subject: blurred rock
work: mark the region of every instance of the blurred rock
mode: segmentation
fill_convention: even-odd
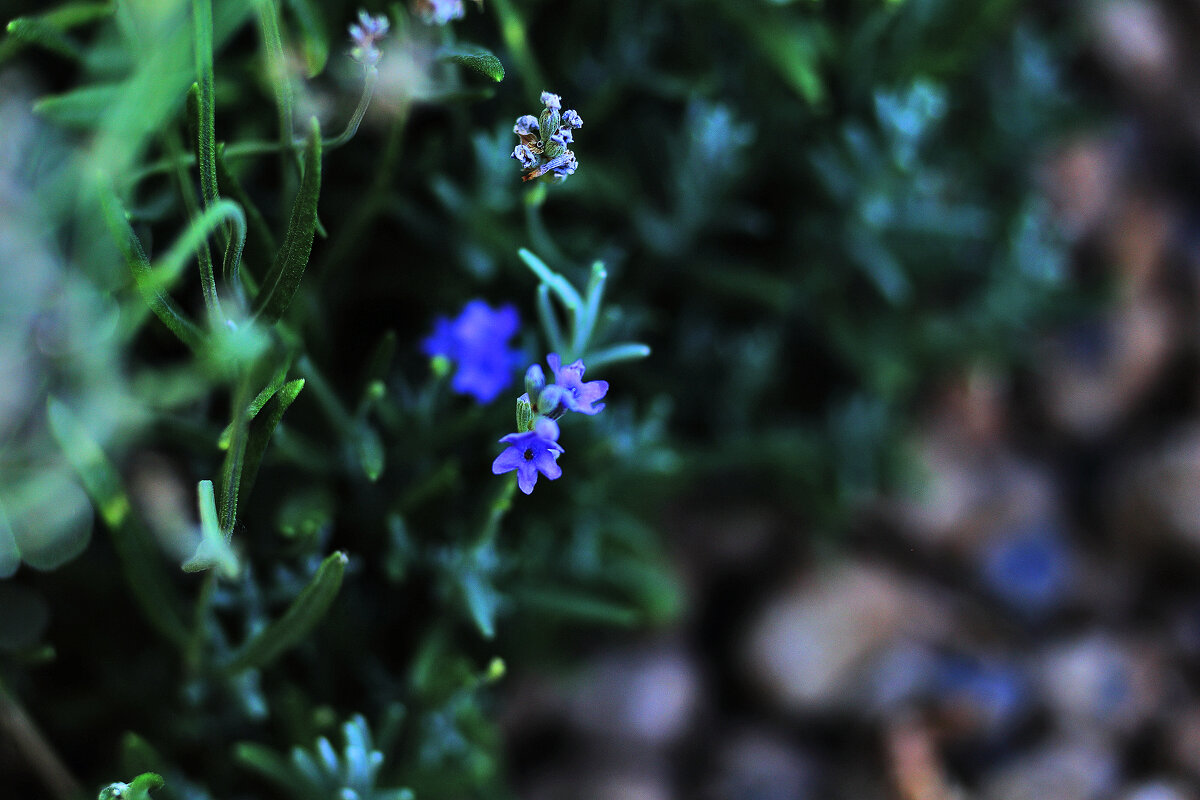
[[[1074,331],[1051,344],[1042,359],[1040,372],[1041,392],[1049,418],[1064,431],[1082,438],[1099,437],[1125,418],[1136,403],[1142,399],[1161,374],[1175,348],[1174,322],[1168,303],[1152,296],[1138,298],[1103,321],[1076,327]]]
[[[1117,757],[1110,747],[1101,741],[1090,739],[1068,740],[1051,742],[999,769],[987,778],[980,794],[982,800],[1095,800],[1111,796],[1115,788],[1119,772]]]
[[[1055,645],[1040,658],[1039,682],[1044,698],[1061,725],[1086,730],[1131,733],[1150,719],[1162,704],[1165,679],[1160,657],[1143,645],[1118,640],[1099,632],[1069,643]]]
[[[661,746],[670,743],[683,734],[696,710],[701,691],[700,680],[695,666],[681,649],[656,648],[647,651],[624,654],[611,654],[595,660],[582,675],[580,685],[568,698],[569,715],[574,724],[581,729],[623,742],[636,741],[639,745]]]
[[[818,781],[815,767],[811,760],[795,746],[759,732],[748,732],[736,735],[722,746],[716,760],[715,775],[702,794],[703,800],[802,800],[817,796]]]
[[[1142,784],[1131,789],[1121,796],[1122,800],[1196,800],[1196,794],[1170,782],[1159,781]]]
[[[902,636],[932,642],[945,634],[950,622],[940,599],[885,571],[861,564],[844,564],[827,568],[823,575],[801,580],[772,599],[749,626],[744,661],[751,676],[776,704],[795,711],[817,711],[844,708],[857,688],[859,673],[872,655]]]
[[[1115,481],[1108,510],[1123,543],[1138,550],[1144,550],[1167,537],[1194,554],[1200,554],[1200,492],[1195,491],[1200,482],[1200,425],[1192,424],[1174,432],[1157,448],[1130,464]]]

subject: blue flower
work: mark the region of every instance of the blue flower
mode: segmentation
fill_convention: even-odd
[[[422,342],[423,352],[430,356],[442,356],[454,362],[456,370],[450,386],[457,392],[474,396],[481,403],[488,403],[512,383],[512,379],[522,360],[521,353],[508,347],[508,340],[517,332],[519,320],[515,307],[505,306],[494,310],[484,301],[477,299],[468,302],[458,317],[454,320],[444,317],[437,317],[433,334]]]
[[[562,367],[560,357],[555,352],[547,355],[547,361],[554,375],[555,383],[563,389],[563,403],[569,410],[588,415],[594,415],[602,411],[606,404],[592,405],[598,400],[602,399],[607,393],[609,386],[608,382],[603,380],[583,382],[582,377],[586,368],[581,358],[569,365]]]
[[[523,493],[530,495],[537,481],[539,472],[551,481],[561,477],[562,471],[557,462],[557,457],[565,451],[557,442],[559,427],[553,420],[541,418],[533,430],[522,433],[511,433],[498,440],[509,446],[494,459],[492,472],[497,475],[517,470],[518,486]]]

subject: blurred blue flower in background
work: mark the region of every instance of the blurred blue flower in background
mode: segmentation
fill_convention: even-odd
[[[988,589],[1015,609],[1034,615],[1044,614],[1059,604],[1073,582],[1074,562],[1069,546],[1055,527],[1047,523],[1040,523],[1016,530],[987,546],[982,554],[982,578]]]
[[[432,357],[441,356],[453,362],[456,370],[450,386],[457,392],[473,396],[481,403],[488,403],[511,384],[514,375],[523,359],[521,353],[509,347],[508,342],[519,328],[519,317],[514,307],[506,305],[494,310],[483,300],[476,299],[468,302],[457,318],[438,317],[435,321],[434,333],[422,342],[422,352]]]

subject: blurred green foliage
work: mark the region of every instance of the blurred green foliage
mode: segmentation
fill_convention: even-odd
[[[166,780],[154,798],[248,797],[447,798],[508,796],[490,685],[508,664],[569,664],[581,631],[659,623],[677,617],[686,602],[663,552],[671,503],[750,496],[836,532],[858,501],[902,474],[904,433],[929,382],[976,362],[1021,359],[1033,324],[1054,311],[1062,284],[1062,246],[1032,185],[1030,156],[1074,120],[1054,68],[1066,46],[1046,34],[1047,21],[1015,2],[639,0],[568,4],[490,0],[444,28],[424,26],[398,5],[369,4],[392,19],[378,75],[346,58],[356,5],[332,0],[123,0],[44,7],[9,2],[0,71],[0,578],[0,679],[90,789],[149,770]],[[513,423],[508,397],[484,407],[448,392],[446,372],[419,355],[433,319],[477,296],[520,305],[530,362],[563,343],[608,365],[609,409],[583,426],[570,419],[563,478],[525,498],[487,468]],[[522,187],[508,129],[544,88],[564,95],[587,121],[577,173],[561,186]],[[557,280],[582,288],[604,273],[608,305],[579,311],[551,303]],[[567,341],[556,330],[585,319],[588,331]],[[344,718],[342,755],[328,742]]]

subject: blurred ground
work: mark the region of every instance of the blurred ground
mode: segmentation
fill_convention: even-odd
[[[509,694],[505,716],[518,786],[528,800],[718,798],[789,800],[808,798],[1191,800],[1200,795],[1200,449],[1197,185],[1200,145],[1200,66],[1189,43],[1200,28],[1200,11],[1193,5],[1117,2],[1079,5],[1074,18],[1088,41],[1078,77],[1114,104],[1115,123],[1099,133],[1058,143],[1042,169],[1042,184],[1072,242],[1074,281],[1112,298],[1106,309],[1067,329],[1043,332],[1034,368],[1010,375],[982,364],[934,388],[912,447],[925,472],[921,490],[863,502],[848,547],[829,555],[825,535],[764,506],[709,508],[700,497],[678,505],[667,522],[690,609],[677,627],[599,648],[579,675],[527,675]]]

